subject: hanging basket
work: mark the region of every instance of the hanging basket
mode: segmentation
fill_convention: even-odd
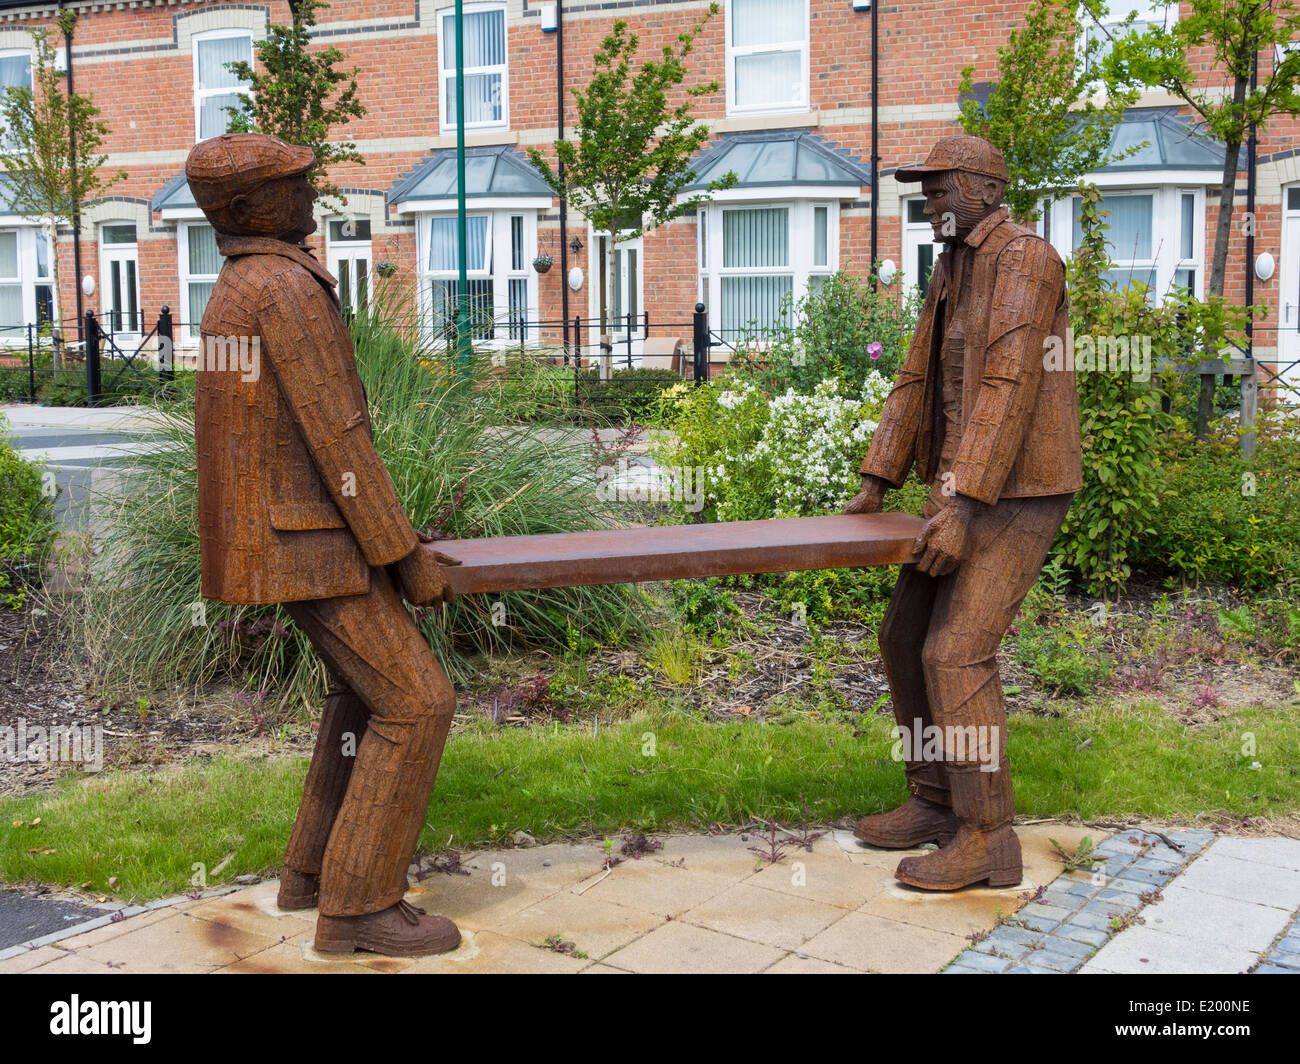
[[[533,266],[537,273],[544,274],[550,270],[553,264],[553,260],[551,256],[543,254],[536,257],[533,261]]]

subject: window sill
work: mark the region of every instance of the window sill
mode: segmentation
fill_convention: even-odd
[[[467,147],[480,146],[513,145],[518,143],[519,139],[518,133],[505,127],[486,130],[482,129],[473,131],[467,130],[465,134],[465,143]],[[435,138],[431,145],[432,150],[457,147],[457,137],[454,127],[450,132],[445,131]]]
[[[710,124],[711,131],[715,133],[742,132],[758,130],[813,127],[820,124],[820,116],[818,112],[805,110],[796,112],[744,112],[731,115]]]

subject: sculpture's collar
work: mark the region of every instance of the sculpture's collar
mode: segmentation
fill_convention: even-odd
[[[332,288],[337,284],[336,280],[314,257],[308,248],[270,237],[234,235],[216,232],[216,242],[222,255],[229,258],[253,254],[270,254],[283,256],[303,266],[324,283]]]
[[[987,237],[1003,222],[1009,219],[1009,209],[1004,206],[988,215],[976,225],[966,237],[964,243],[973,248],[978,248]]]

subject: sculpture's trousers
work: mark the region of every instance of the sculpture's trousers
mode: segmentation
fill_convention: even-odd
[[[996,653],[1023,600],[1034,583],[1073,497],[1068,495],[1004,499],[972,518],[968,558],[952,573],[936,579],[905,564],[895,588],[878,637],[897,722],[906,741],[903,748],[909,789],[913,794],[951,807],[961,820],[992,828],[1010,821],[1014,813],[1006,741],[1006,718]],[[924,513],[928,518],[936,510],[932,503]],[[931,735],[939,742],[926,747]]]
[[[384,910],[401,899],[407,890],[407,870],[417,843],[453,713],[454,691],[434,654],[403,605],[386,571],[372,568],[371,590],[364,595],[291,603],[285,607],[328,665],[334,682],[327,697],[303,798],[285,857],[285,866],[300,872],[320,875],[319,912],[327,916],[353,916]]]

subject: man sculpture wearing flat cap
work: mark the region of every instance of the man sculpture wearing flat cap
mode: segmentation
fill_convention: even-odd
[[[935,238],[947,246],[938,259],[910,348],[864,461],[862,490],[845,507],[846,513],[878,512],[885,491],[902,484],[912,466],[930,488],[915,563],[903,567],[878,635],[902,743],[909,798],[900,808],[859,820],[854,834],[874,846],[903,849],[937,841],[939,850],[901,860],[896,878],[919,889],[952,890],[985,880],[995,888],[1019,884],[1022,874],[1021,848],[1011,826],[1014,810],[1006,741],[1006,717],[995,653],[1037,575],[1081,481],[1080,436],[1074,373],[1044,369],[1045,341],[1067,331],[1064,265],[1047,241],[1010,221],[1001,199],[1009,176],[1000,152],[981,138],[953,135],[939,141],[924,164],[897,171],[897,181],[921,183]]]
[[[314,947],[330,953],[364,949],[398,956],[445,952],[460,943],[455,924],[406,904],[407,871],[422,826],[453,710],[454,691],[400,598],[424,606],[452,598],[436,558],[426,550],[399,502],[391,479],[372,442],[367,403],[331,276],[301,243],[313,229],[312,150],[250,132],[202,141],[190,152],[185,171],[195,200],[213,226],[224,263],[203,316],[196,408],[202,596],[236,605],[282,603],[324,660],[332,678],[300,808],[286,852],[278,899],[281,909],[319,908]]]

